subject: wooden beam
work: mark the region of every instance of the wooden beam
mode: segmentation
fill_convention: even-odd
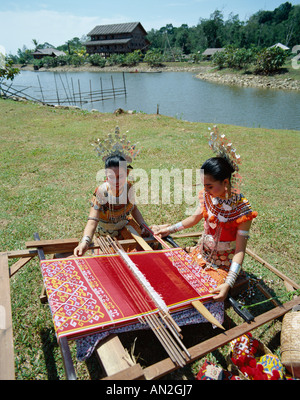
[[[244,323],[205,341],[194,346],[188,349],[191,355],[191,359],[187,362],[193,362],[202,357],[206,354],[211,352],[244,334],[251,331],[268,322],[280,317],[292,309],[296,305],[300,304],[300,297],[298,297],[293,300],[271,310],[257,317],[251,323]],[[157,379],[177,369],[173,362],[168,358],[167,358],[144,369],[144,374],[146,379]]]
[[[29,241],[25,243],[26,247],[29,248],[36,248],[38,249],[43,248],[44,253],[47,254],[55,253],[72,252],[79,242],[77,238],[73,238],[69,239],[65,239],[49,240]]]
[[[105,372],[108,377],[115,374],[127,369],[135,364],[131,361],[118,336],[116,335],[111,335],[102,341],[99,345],[96,350],[97,355],[102,366]]]
[[[25,265],[30,261],[31,261],[33,257],[25,257],[27,258],[22,258],[20,259],[9,268],[9,273],[11,278],[15,273],[16,273]]]
[[[101,380],[143,380],[145,379],[144,372],[140,364],[137,364],[117,373],[113,375],[104,378]]]
[[[25,250],[21,250],[9,251],[1,253],[0,254],[7,254],[8,258],[9,259],[18,258],[22,258],[33,257],[37,255],[37,249],[27,249]]]
[[[0,257],[0,380],[15,380],[14,350],[13,337],[12,322],[11,307],[10,286],[9,277],[8,258],[7,254],[1,254]]]
[[[143,250],[148,250],[153,251],[153,250],[147,242],[146,244],[146,242],[131,225],[128,224],[126,227],[126,228],[130,233],[136,242],[141,246]]]
[[[292,286],[296,289],[300,289],[300,285],[299,285],[287,276],[277,269],[267,262],[257,255],[251,250],[250,249],[246,249],[246,253],[255,259],[264,266],[274,273],[283,280],[290,284]]]

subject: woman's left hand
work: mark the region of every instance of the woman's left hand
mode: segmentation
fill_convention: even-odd
[[[213,300],[217,301],[224,302],[227,297],[228,293],[230,289],[230,287],[227,283],[223,283],[215,289],[210,292],[213,293],[217,293],[217,295],[213,297]]]

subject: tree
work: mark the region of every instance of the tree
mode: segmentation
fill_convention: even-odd
[[[211,19],[202,21],[204,33],[207,39],[208,47],[214,48],[218,48],[222,47],[223,25],[223,15],[221,11],[217,10],[212,14],[211,14],[210,18]]]
[[[1,83],[5,80],[13,80],[17,74],[18,75],[20,72],[20,70],[19,69],[14,67],[13,64],[13,60],[11,59],[7,59],[3,62],[5,63],[0,63],[0,86],[1,88]]]

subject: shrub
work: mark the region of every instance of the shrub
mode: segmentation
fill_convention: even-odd
[[[163,58],[161,53],[159,50],[156,49],[152,50],[148,50],[144,58],[144,62],[145,62],[152,67],[156,66],[160,66],[162,63]]]
[[[58,65],[57,62],[57,58],[48,56],[42,58],[43,66],[46,68],[52,68],[57,66]]]
[[[124,63],[125,61],[125,55],[121,54],[112,54],[106,61],[107,65],[113,66],[114,65],[120,65]]]
[[[233,46],[227,46],[224,51],[215,53],[213,57],[213,64],[217,66],[220,69],[224,68],[241,69],[245,69],[255,61],[256,50],[252,48],[248,49],[242,48],[236,48]]]
[[[88,57],[88,61],[92,64],[90,65],[104,67],[106,64],[106,60],[99,54],[93,54]]]
[[[255,74],[264,74],[268,75],[278,71],[284,64],[286,60],[287,56],[287,52],[278,47],[274,47],[268,48],[262,50],[257,53],[255,67]]]
[[[124,59],[123,65],[131,66],[135,66],[136,65],[140,62],[142,54],[140,50],[135,50],[134,52],[128,53],[125,57],[125,61]]]

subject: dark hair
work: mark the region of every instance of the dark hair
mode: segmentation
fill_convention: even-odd
[[[115,167],[119,167],[120,165],[120,163],[124,163],[125,162],[126,164],[122,164],[127,167],[127,163],[127,162],[123,156],[119,155],[110,155],[105,161],[105,169]]]
[[[216,181],[223,181],[226,179],[231,179],[231,174],[235,171],[233,167],[231,166],[227,160],[222,157],[213,157],[205,161],[201,168],[202,169],[204,170],[204,174],[212,176]]]

